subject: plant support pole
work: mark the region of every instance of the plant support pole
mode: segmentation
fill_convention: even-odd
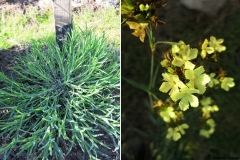
[[[56,35],[56,40],[60,48],[62,48],[63,41],[71,31],[72,27],[72,17],[71,4],[71,0],[53,0],[54,14],[55,23]]]

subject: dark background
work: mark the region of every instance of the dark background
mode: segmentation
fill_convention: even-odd
[[[198,11],[188,9],[178,2],[180,1],[168,0],[166,5],[160,12],[160,20],[166,22],[166,25],[160,25],[158,29],[154,31],[157,40],[175,41],[183,40],[186,44],[190,44],[190,46],[199,48],[199,43],[203,42],[206,37],[208,40],[211,35],[216,37],[217,39],[221,38],[225,39],[223,44],[227,47],[226,51],[221,53],[220,60],[216,62],[218,69],[221,67],[227,71],[227,76],[234,78],[235,86],[227,92],[221,89],[210,89],[203,95],[211,97],[218,106],[220,110],[212,115],[216,123],[215,131],[208,140],[198,135],[200,127],[196,122],[200,117],[191,117],[191,107],[186,113],[191,118],[186,121],[190,127],[185,135],[177,142],[170,142],[165,139],[167,129],[166,125],[157,114],[155,114],[149,106],[148,94],[134,87],[122,80],[121,93],[121,108],[122,116],[121,120],[122,144],[121,156],[122,160],[146,160],[157,159],[158,154],[162,156],[162,160],[171,159],[194,159],[198,160],[213,159],[213,157],[240,157],[240,105],[239,101],[240,97],[240,36],[240,1],[234,0],[228,0],[215,16],[210,16]],[[138,38],[131,35],[131,31],[128,26],[123,26],[121,36],[121,67],[122,77],[128,78],[143,84],[148,85],[149,81],[150,63],[151,55],[147,37],[146,36],[144,44]],[[162,82],[162,78],[161,74],[164,70],[160,68],[155,87],[155,92],[159,98],[166,100],[167,94],[159,93],[158,89]],[[155,67],[161,60],[162,53],[169,48],[165,45],[157,46],[157,51],[155,57]]]

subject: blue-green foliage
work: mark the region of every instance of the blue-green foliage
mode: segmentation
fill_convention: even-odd
[[[108,147],[97,139],[107,133],[113,140],[115,147],[118,147],[116,140],[119,140],[120,130],[120,113],[119,98],[120,76],[119,59],[115,56],[114,49],[106,43],[106,38],[104,35],[100,36],[96,36],[93,30],[82,30],[77,28],[73,30],[68,41],[64,41],[62,49],[58,48],[56,43],[51,41],[47,42],[45,46],[40,46],[39,43],[33,44],[25,56],[19,56],[11,69],[16,78],[12,79],[0,72],[0,81],[4,82],[5,86],[0,91],[0,110],[8,111],[0,117],[0,137],[5,137],[8,143],[0,147],[0,155],[6,159],[14,149],[18,152],[16,156],[20,156],[23,151],[27,152],[26,159],[63,159],[66,154],[70,153],[72,148],[77,145],[80,146],[83,152],[83,159],[87,156],[91,159],[97,159],[97,155],[104,154],[100,152],[98,147]],[[66,152],[62,148],[67,148]]]

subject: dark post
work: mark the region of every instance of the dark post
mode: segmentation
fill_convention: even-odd
[[[71,4],[71,0],[53,0],[54,14],[55,22],[56,36],[56,40],[60,48],[62,48],[63,40],[67,37],[68,33],[71,33],[72,23],[72,17]]]

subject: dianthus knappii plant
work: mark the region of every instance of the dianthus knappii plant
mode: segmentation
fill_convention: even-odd
[[[107,43],[105,35],[98,36],[90,29],[82,30],[78,28],[74,28],[68,41],[64,41],[62,49],[60,49],[54,41],[47,41],[45,47],[40,46],[36,43],[31,44],[31,50],[27,51],[25,56],[18,56],[16,60],[11,67],[12,74],[16,75],[15,79],[0,72],[0,81],[4,83],[4,87],[0,89],[0,111],[5,113],[0,113],[0,137],[4,137],[4,142],[0,148],[0,159],[7,160],[12,153],[17,157],[24,155],[26,159],[31,160],[43,159],[41,160],[64,160],[74,148],[78,146],[78,153],[82,152],[81,159],[99,159],[99,155],[109,156],[101,152],[100,147],[109,148],[100,138],[107,135],[112,138],[115,152],[119,147],[118,142],[120,138],[120,106],[118,102],[119,95],[120,79],[119,61],[115,54],[115,49]]]
[[[177,142],[189,127],[188,123],[184,123],[184,114],[186,110],[193,108],[197,108],[201,107],[200,111],[202,116],[200,119],[203,127],[199,130],[199,134],[204,137],[209,138],[212,133],[214,132],[216,124],[213,118],[212,119],[210,114],[219,110],[218,106],[213,104],[213,100],[209,97],[204,97],[203,95],[208,87],[213,88],[221,88],[227,91],[232,87],[234,87],[234,79],[230,77],[226,77],[226,73],[222,68],[219,72],[213,71],[209,68],[207,73],[204,64],[205,61],[217,61],[220,53],[226,50],[226,47],[221,44],[225,41],[222,39],[216,39],[213,35],[209,39],[205,39],[200,48],[201,49],[194,48],[182,41],[177,42],[155,41],[152,30],[152,27],[157,27],[159,23],[165,23],[159,20],[158,21],[157,11],[165,5],[164,1],[151,1],[147,2],[128,0],[122,0],[122,24],[127,25],[132,29],[134,29],[133,35],[137,37],[144,43],[145,35],[147,34],[149,40],[152,56],[151,60],[150,79],[149,87],[143,87],[143,84],[136,86],[139,88],[147,92],[149,96],[150,104],[154,109],[158,107],[159,114],[167,124],[168,128],[166,134],[166,138]],[[165,72],[162,73],[163,81],[158,91],[169,94],[169,98],[165,101],[160,100],[152,91],[153,85],[155,83],[154,72],[154,57],[156,50],[156,44],[166,44],[171,45],[171,49],[162,55],[164,59],[160,62],[161,66],[165,68]],[[137,83],[128,79],[124,79],[129,83],[136,85]]]

